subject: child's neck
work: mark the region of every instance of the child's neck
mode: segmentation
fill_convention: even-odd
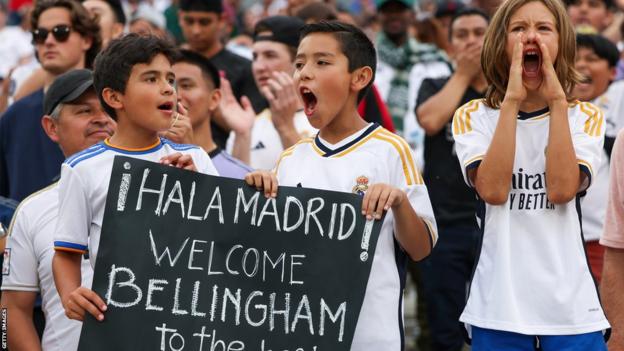
[[[131,149],[141,149],[155,144],[159,139],[158,131],[146,130],[130,123],[125,118],[117,121],[117,128],[114,134],[109,140],[110,144],[116,147]]]
[[[334,117],[330,123],[319,131],[319,134],[322,139],[332,144],[335,144],[364,128],[368,123],[362,119],[355,108],[351,108],[342,111],[338,115]]]
[[[548,107],[548,102],[543,99],[537,91],[527,90],[527,96],[520,105],[520,111],[527,112],[531,112],[538,111],[547,107]]]

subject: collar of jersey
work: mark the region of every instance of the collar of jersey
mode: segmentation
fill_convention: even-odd
[[[321,142],[318,132],[314,140],[314,144],[319,151],[321,152],[321,156],[326,157],[330,157],[344,152],[351,148],[356,146],[360,142],[380,127],[378,123],[373,123],[360,135],[356,138],[348,143],[339,147],[335,149],[331,149]]]
[[[519,111],[518,114],[518,119],[521,120],[526,120],[533,119],[539,117],[543,117],[549,113],[549,109],[550,108],[546,107],[544,108],[533,112],[529,112]]]
[[[162,141],[159,137],[158,141],[151,145],[143,148],[127,148],[114,145],[110,143],[109,138],[108,138],[103,141],[104,148],[105,147],[108,149],[127,154],[143,154],[152,152],[158,150],[164,145]]]

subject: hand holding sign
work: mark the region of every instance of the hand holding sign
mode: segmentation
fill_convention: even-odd
[[[238,350],[287,350],[346,351],[350,349],[367,285],[382,221],[366,221],[359,213],[362,198],[357,195],[301,188],[281,187],[278,196],[265,197],[241,181],[205,175],[135,159],[117,156],[113,167],[93,283],[93,291],[102,296],[108,307],[105,320],[84,319],[79,350]],[[275,178],[267,172],[256,174],[248,181],[277,193]]]

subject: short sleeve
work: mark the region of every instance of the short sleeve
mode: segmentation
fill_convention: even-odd
[[[473,186],[470,181],[467,174],[469,170],[478,167],[485,155],[492,139],[492,132],[488,129],[484,119],[487,117],[483,103],[483,100],[473,100],[457,109],[454,115],[452,123],[452,129],[457,156],[460,163],[460,167],[465,181],[469,186]]]
[[[600,244],[614,248],[624,249],[624,131],[617,136],[613,149],[611,160],[609,187],[608,203],[606,211],[605,222],[603,235],[600,240]]]
[[[575,114],[574,127],[572,133],[572,139],[578,163],[580,168],[587,176],[586,180],[581,186],[581,191],[585,190],[590,186],[599,165],[603,152],[604,139],[606,124],[602,110],[591,103],[581,102],[576,105],[571,111]]]
[[[198,172],[209,175],[219,176],[219,174],[207,153],[201,148],[200,148],[190,156],[192,157]]]
[[[427,78],[422,81],[419,91],[417,95],[416,104],[416,108],[417,108],[433,96],[439,92],[444,85],[448,82],[448,78],[438,79]]]
[[[73,252],[82,254],[88,251],[88,243],[89,233],[92,217],[91,206],[84,181],[80,177],[80,173],[67,164],[63,164],[61,170],[61,178],[59,182],[59,211],[56,229],[54,235],[54,246],[55,250]]]
[[[33,218],[29,218],[28,214],[18,208],[14,218],[9,229],[9,234],[6,243],[2,273],[2,286],[1,290],[22,291],[38,292],[40,290],[39,286],[37,257],[35,252],[33,240],[33,226],[28,222]]]
[[[434,247],[438,238],[437,227],[435,218],[426,185],[421,175],[415,165],[415,155],[405,140],[388,131],[384,130],[377,135],[377,138],[389,142],[393,147],[390,155],[387,159],[392,185],[406,192],[408,200],[418,215],[425,223],[429,234],[431,247]]]

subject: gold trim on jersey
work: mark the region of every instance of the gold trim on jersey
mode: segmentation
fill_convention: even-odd
[[[602,110],[590,103],[586,102],[581,102],[580,107],[581,111],[585,113],[588,117],[584,125],[584,132],[590,136],[600,136],[601,129],[604,122],[604,115]]]
[[[313,144],[313,148],[315,147],[313,142],[314,138],[312,137],[308,137],[310,138],[306,138],[302,139],[287,149],[283,151],[278,160],[274,169],[274,173],[277,173],[277,171],[279,167],[281,162],[284,158],[293,154],[296,147],[297,146],[301,144],[307,143],[311,143]],[[321,150],[314,150],[318,152]],[[322,153],[319,153],[321,155],[322,157]]]
[[[437,233],[434,229],[433,225],[427,220],[421,217],[423,220],[423,221],[428,228],[431,235],[432,242],[432,246],[435,246],[437,242],[438,238],[438,234]]]
[[[472,131],[471,118],[471,114],[479,109],[479,105],[484,99],[476,99],[467,103],[458,109],[455,112],[452,124],[453,134],[458,135],[464,134],[468,132]]]
[[[388,142],[396,149],[399,154],[402,164],[405,177],[408,185],[420,185],[424,184],[423,180],[416,168],[408,145],[402,138],[383,129],[379,129],[371,136],[377,139]]]
[[[11,236],[13,227],[17,217],[18,213],[21,212],[21,208],[28,202],[28,200],[34,197],[39,194],[51,189],[53,187],[58,185],[58,181],[57,181],[33,193],[22,200],[17,207],[14,213],[11,221],[7,230],[8,230],[7,237]]]
[[[577,159],[577,162],[578,164],[586,166],[589,170],[592,177],[594,176],[594,172],[592,167],[591,166],[588,162],[581,159]]]
[[[465,168],[471,164],[477,161],[482,160],[483,160],[485,156],[483,153],[482,155],[478,155],[470,159],[464,163],[464,168]]]
[[[341,157],[353,151],[366,142],[371,139],[371,138],[382,130],[382,128],[378,127],[378,128],[358,142],[351,146],[345,150],[337,154],[330,156],[331,157]]]

